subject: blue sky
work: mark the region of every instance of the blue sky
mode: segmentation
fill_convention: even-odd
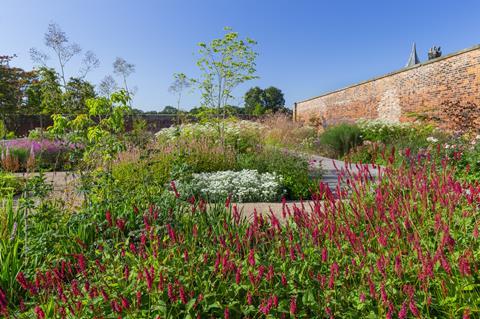
[[[454,1],[376,1],[236,0],[145,0],[141,1],[111,0],[0,0],[0,55],[16,53],[18,57],[13,64],[27,69],[32,67],[28,52],[31,47],[44,49],[43,36],[49,22],[57,22],[72,40],[81,45],[84,50],[93,50],[101,60],[101,66],[87,78],[96,84],[106,75],[112,73],[112,63],[117,55],[136,65],[136,72],[128,81],[139,88],[133,104],[142,110],[161,110],[163,106],[175,104],[175,98],[167,91],[174,72],[183,72],[192,77],[199,76],[195,62],[198,42],[207,41],[222,36],[224,26],[231,26],[243,36],[248,36],[258,41],[257,71],[260,78],[240,87],[235,92],[238,102],[249,87],[257,85],[261,87],[275,86],[284,91],[288,107],[294,102],[404,67],[410,51],[412,42],[416,41],[420,59],[425,61],[428,48],[440,44],[445,55],[480,43],[480,2],[476,0]],[[199,104],[199,93],[195,92],[185,97],[182,103],[187,109]],[[79,67],[79,58],[71,63],[68,73],[75,74]]]

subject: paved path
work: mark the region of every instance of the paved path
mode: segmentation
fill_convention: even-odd
[[[340,172],[348,170],[353,174],[359,173],[361,168],[368,168],[373,178],[378,177],[378,169],[376,165],[368,164],[348,164],[343,161],[337,160],[316,155],[304,154],[310,158],[310,164],[313,169],[318,168],[322,168],[322,182],[328,185],[334,194],[338,183],[338,179]],[[245,214],[253,214],[254,208],[260,213],[269,213],[270,209],[279,215],[282,211],[282,203],[260,203],[238,203],[237,206]],[[313,201],[304,201],[303,203],[306,211],[310,211],[313,205]],[[299,208],[302,204],[300,201],[292,201],[286,203],[291,209],[295,205]]]
[[[339,173],[346,170],[348,165],[348,170],[354,174],[360,171],[355,164],[346,164],[345,162],[316,155],[304,154],[309,158],[312,169],[322,168],[322,182],[328,185],[334,193],[337,186]],[[71,172],[44,172],[46,182],[53,186],[53,196],[65,199],[73,204],[78,205],[81,201],[81,197],[75,191],[75,181],[79,176]],[[282,210],[282,203],[272,203],[259,202],[255,203],[241,203],[237,204],[238,208],[245,214],[252,214],[255,207],[259,213],[269,213],[270,209],[276,213],[280,214]],[[373,165],[359,164],[359,167],[368,167],[373,177],[378,176],[378,169]],[[294,205],[301,206],[301,201],[292,201],[287,203],[291,209]],[[16,173],[17,176],[26,177],[30,177],[34,175],[38,175],[38,173],[29,174],[25,173]],[[309,211],[311,206],[311,201],[304,201],[305,210]]]
[[[360,173],[359,172],[361,168],[368,168],[370,172],[373,177],[378,177],[378,170],[376,165],[368,164],[348,164],[343,161],[328,158],[316,155],[309,155],[311,159],[315,161],[314,163],[318,163],[316,167],[321,167],[323,173],[322,178],[322,182],[328,185],[332,190],[336,188],[338,181],[338,177],[340,172],[348,169],[352,174]]]

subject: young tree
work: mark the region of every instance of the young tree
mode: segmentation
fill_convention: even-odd
[[[226,33],[223,38],[215,39],[209,43],[200,43],[199,48],[200,59],[196,62],[202,72],[201,78],[195,81],[198,85],[202,93],[203,106],[215,108],[218,115],[222,109],[224,118],[226,114],[225,107],[233,96],[233,90],[239,85],[245,82],[256,78],[255,60],[257,55],[253,48],[256,43],[254,40],[248,38],[240,40],[239,33],[231,31],[231,28],[225,28]]]
[[[183,91],[191,87],[191,82],[184,73],[175,73],[173,77],[174,77],[174,81],[172,83],[169,88],[169,92],[176,95],[177,99],[177,111],[180,112],[180,104],[182,96]]]
[[[129,97],[129,100],[131,100],[132,91],[129,90],[127,83],[127,79],[131,74],[135,72],[135,65],[127,62],[126,60],[120,57],[117,57],[113,64],[114,74],[121,77],[123,81],[125,91]]]
[[[44,37],[44,44],[53,51],[60,68],[59,74],[63,84],[64,90],[67,86],[67,77],[65,73],[65,69],[68,62],[74,57],[80,54],[82,50],[78,44],[70,42],[65,32],[61,29],[59,25],[55,23],[50,23]],[[87,51],[82,61],[82,66],[80,70],[80,78],[84,78],[91,70],[99,66],[99,60],[92,51]],[[44,67],[48,66],[46,61],[50,59],[49,55],[35,48],[30,48],[30,55],[33,61]]]
[[[191,87],[191,82],[184,73],[178,73],[174,74],[174,80],[172,84],[171,84],[169,88],[169,92],[176,95],[177,99],[177,108],[176,112],[174,112],[177,116],[177,124],[180,124],[180,105],[183,91]]]

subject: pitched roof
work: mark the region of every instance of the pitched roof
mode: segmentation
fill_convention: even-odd
[[[420,63],[420,61],[417,54],[416,49],[416,45],[414,41],[412,48],[408,61],[406,65],[406,67],[409,67]]]

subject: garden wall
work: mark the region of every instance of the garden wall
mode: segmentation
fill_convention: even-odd
[[[294,120],[307,122],[312,121],[322,122],[327,125],[342,122],[352,122],[362,118],[369,119],[381,119],[393,122],[401,122],[412,121],[419,117],[426,117],[436,119],[443,128],[455,130],[462,126],[469,126],[480,127],[480,45],[419,64],[341,89],[299,102],[295,103]]]

